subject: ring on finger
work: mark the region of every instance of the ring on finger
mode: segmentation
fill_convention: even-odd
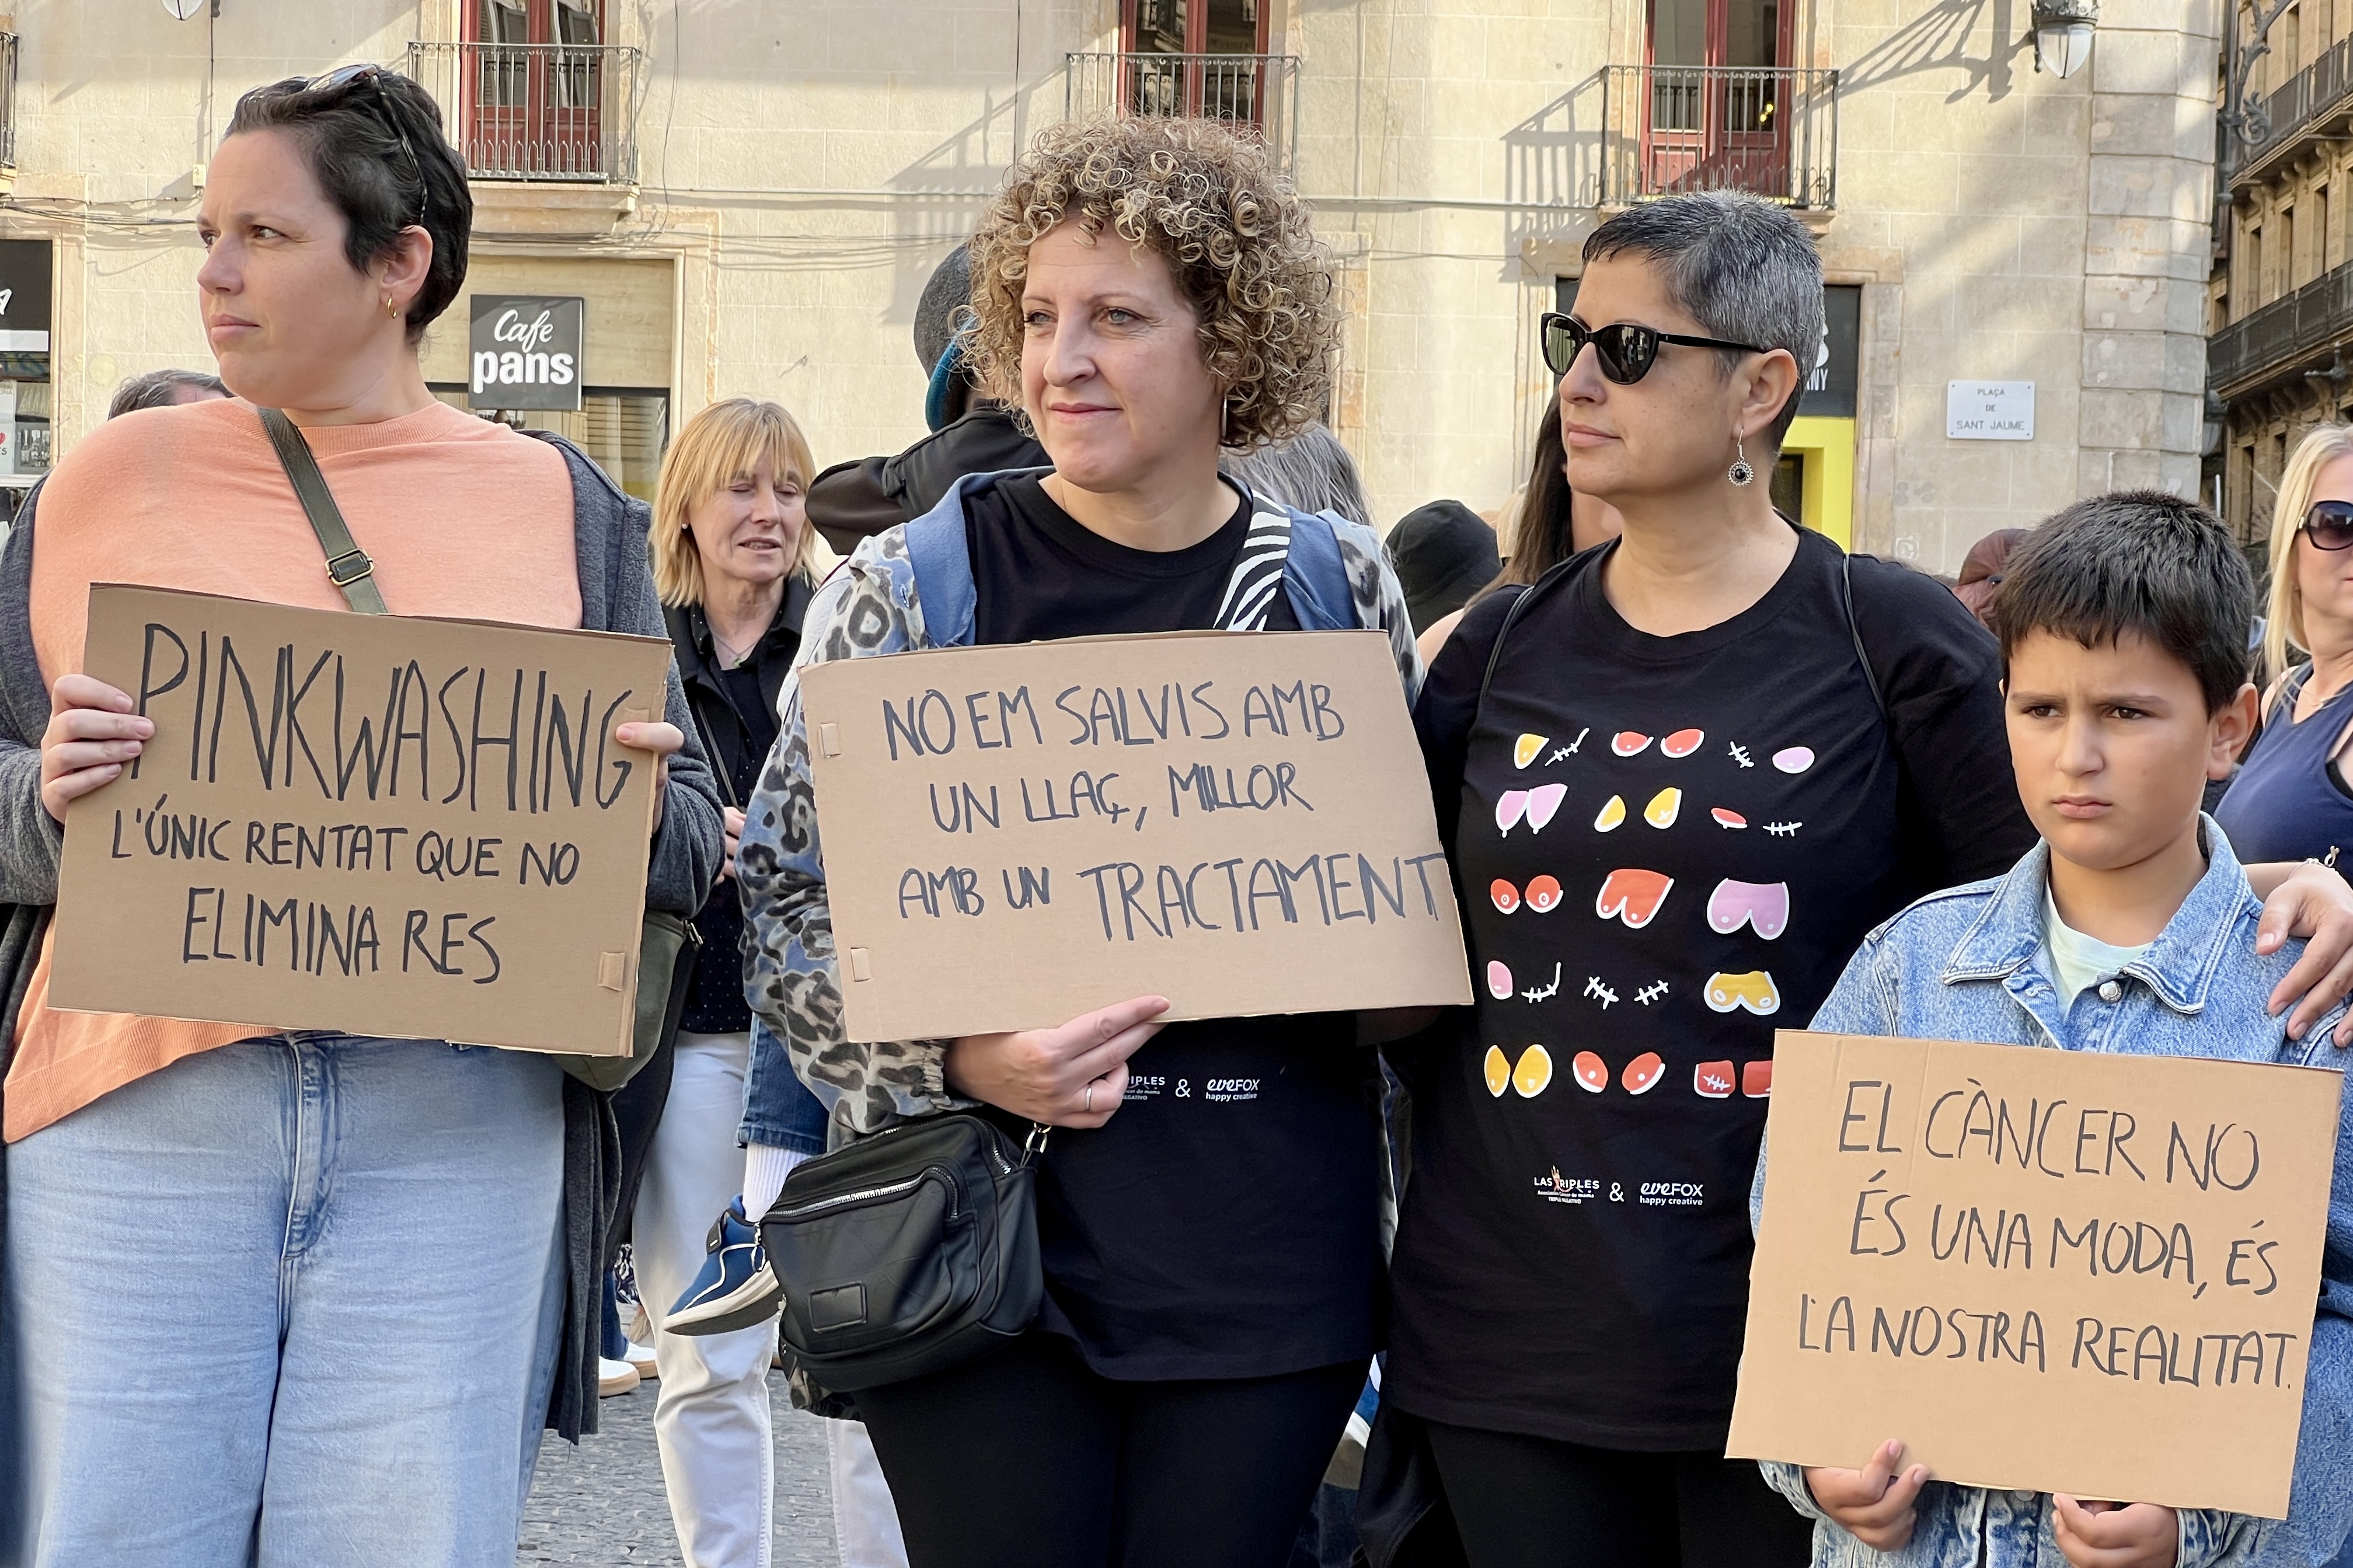
[[[1085,1086],[1084,1091],[1083,1107],[1086,1113],[1092,1114],[1092,1097],[1096,1085],[1095,1080],[1090,1080]]]

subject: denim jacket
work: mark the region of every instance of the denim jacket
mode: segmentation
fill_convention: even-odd
[[[2327,1042],[2340,1010],[2292,1042],[2265,1003],[2302,949],[2295,941],[2266,957],[2252,956],[2261,907],[2221,830],[2204,818],[2209,868],[2147,953],[2108,982],[2082,993],[2064,1014],[2043,953],[2048,847],[2040,844],[2002,878],[1945,890],[1920,900],[1870,934],[1810,1025],[1816,1031],[1963,1040],[2143,1056],[2188,1056],[2337,1068],[2347,1065]],[[2323,1269],[2288,1518],[2283,1524],[2208,1509],[2179,1511],[2179,1568],[2227,1564],[2328,1565],[2353,1526],[2353,1099],[2348,1099],[2337,1146]],[[1813,1562],[1821,1568],[2057,1568],[2065,1562],[2054,1540],[2052,1497],[1930,1482],[1917,1500],[1915,1533],[1903,1550],[1881,1554],[1828,1521],[1815,1503],[1798,1465],[1767,1462],[1766,1479],[1816,1524]],[[1761,1215],[1765,1169],[1760,1156],[1751,1215]]]

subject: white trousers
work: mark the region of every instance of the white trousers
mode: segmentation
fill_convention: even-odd
[[[867,1428],[857,1421],[828,1420],[828,1457],[837,1539],[842,1568],[909,1568],[907,1552],[891,1492]]]
[[[677,1041],[671,1087],[633,1212],[633,1250],[640,1296],[652,1322],[659,1373],[655,1424],[670,1505],[686,1568],[770,1568],[773,1528],[774,1462],[767,1377],[776,1342],[776,1322],[703,1338],[661,1332],[666,1314],[704,1263],[709,1226],[740,1192],[744,1159],[735,1141],[749,1058],[749,1033],[718,1036],[681,1033]]]

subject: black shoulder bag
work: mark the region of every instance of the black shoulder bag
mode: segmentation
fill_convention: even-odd
[[[784,1346],[814,1381],[828,1390],[851,1393],[946,1370],[1011,1341],[1033,1323],[1042,1297],[1042,1269],[1035,1215],[1033,1160],[1048,1135],[1041,1124],[1019,1148],[988,1119],[967,1111],[921,1118],[797,1165],[759,1226],[762,1241],[785,1295],[779,1332]]]
[[[679,1029],[702,940],[689,920],[649,909],[644,912],[639,952],[632,1050],[628,1057],[552,1056],[567,1074],[601,1091],[621,1089]],[[373,577],[373,562],[354,541],[301,433],[280,409],[262,408],[259,415],[321,544],[328,574],[355,614],[387,615],[387,606]]]

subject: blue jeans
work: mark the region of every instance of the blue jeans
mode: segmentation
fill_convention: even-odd
[[[563,1092],[559,1068],[541,1056],[434,1042],[303,1034],[240,1042],[178,1061],[9,1146],[5,1281],[23,1434],[0,1434],[23,1470],[21,1562],[35,1568],[105,1563],[116,1568],[510,1568],[552,1384],[562,1309]]]
[[[755,1015],[752,1023],[750,1058],[745,1084],[744,1116],[738,1131],[739,1141],[817,1155],[828,1151],[828,1121],[824,1105],[794,1073],[786,1044],[765,1022]]]

